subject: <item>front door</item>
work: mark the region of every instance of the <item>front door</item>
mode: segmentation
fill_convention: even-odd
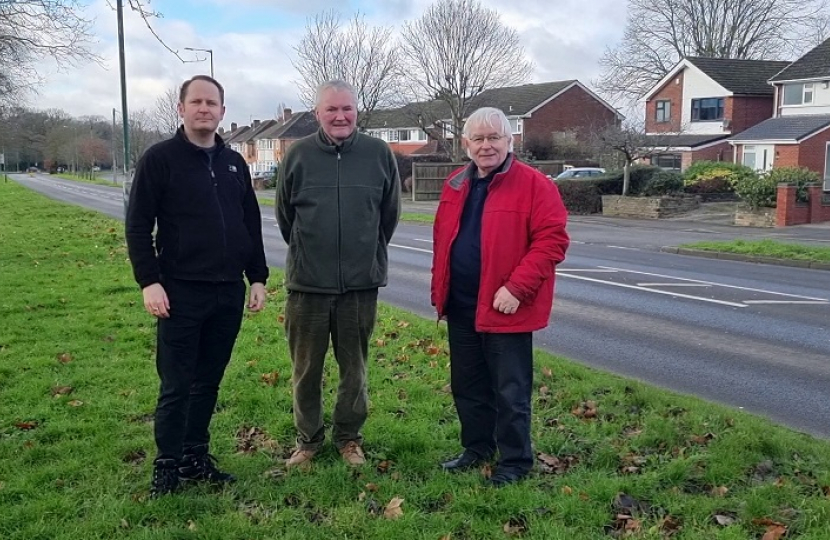
[[[745,145],[743,149],[743,164],[760,172],[772,170],[775,145]]]

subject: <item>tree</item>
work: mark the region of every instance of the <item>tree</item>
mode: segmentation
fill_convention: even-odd
[[[424,100],[436,99],[444,103],[450,114],[449,123],[446,127],[453,137],[453,155],[457,160],[461,154],[460,141],[463,120],[467,115],[470,101],[485,90],[518,84],[527,80],[532,68],[519,42],[518,33],[501,22],[497,11],[485,8],[476,0],[438,0],[419,19],[405,23],[401,32],[401,52],[408,85],[414,92],[415,99]]]
[[[42,81],[35,68],[39,62],[51,57],[59,66],[76,65],[83,61],[99,59],[92,51],[92,20],[82,16],[83,5],[76,0],[0,0],[0,103],[8,104],[22,99],[27,93],[35,91]]]
[[[179,90],[175,86],[167,89],[164,93],[156,98],[155,105],[152,116],[152,120],[157,131],[165,135],[174,135],[180,124],[180,120],[178,111],[179,97]]]
[[[329,9],[308,19],[304,36],[294,49],[298,56],[292,63],[300,74],[299,87],[301,100],[309,107],[313,107],[317,88],[327,81],[337,79],[345,81],[354,87],[360,113],[358,124],[361,128],[368,124],[373,111],[381,107],[391,105],[398,92],[397,52],[391,38],[392,29],[388,27],[370,27],[359,13],[345,27],[338,12]]]
[[[621,195],[626,196],[629,190],[631,166],[637,161],[668,150],[672,145],[672,140],[678,136],[677,134],[657,135],[647,135],[643,126],[630,124],[621,126],[613,125],[594,132],[591,144],[598,156],[610,152],[617,154],[623,160],[623,185]]]
[[[663,78],[682,57],[691,56],[743,59],[791,59],[825,37],[830,19],[827,0],[630,0],[626,25],[622,41],[613,48],[608,48],[600,61],[604,72],[595,84],[611,100],[623,100],[634,103]]]

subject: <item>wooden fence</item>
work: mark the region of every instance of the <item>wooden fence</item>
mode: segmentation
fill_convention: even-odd
[[[444,182],[451,172],[467,164],[465,163],[417,163],[412,163],[412,180],[410,196],[412,201],[430,201],[439,200]],[[585,160],[559,160],[555,161],[541,161],[525,162],[529,165],[537,169],[545,175],[556,176],[564,170],[566,164],[573,167],[596,166],[596,162]]]

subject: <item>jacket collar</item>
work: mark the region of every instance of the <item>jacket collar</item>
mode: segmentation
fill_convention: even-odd
[[[449,179],[448,183],[452,188],[457,190],[460,189],[464,182],[468,181],[477,176],[477,167],[475,163],[471,161],[468,165],[459,171]],[[514,158],[513,153],[509,153],[503,164],[499,168],[492,180],[491,186],[497,183],[502,178],[504,174],[508,172],[511,167]]]
[[[177,130],[174,137],[187,145],[191,148],[195,150],[207,150],[192,143],[187,137],[184,131],[184,127],[180,126]],[[222,138],[218,133],[214,133],[214,141],[215,145],[214,152],[220,151],[224,148],[225,144],[224,140]]]
[[[319,128],[315,137],[315,141],[320,148],[324,151],[331,154],[349,152],[356,142],[359,136],[360,136],[357,129],[345,140],[339,145],[335,144],[327,135],[322,128]]]

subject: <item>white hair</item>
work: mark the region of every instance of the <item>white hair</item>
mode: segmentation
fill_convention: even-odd
[[[492,107],[482,107],[470,114],[463,127],[463,136],[469,139],[474,128],[485,126],[496,130],[497,134],[508,138],[509,142],[509,152],[513,152],[513,143],[512,128],[510,122],[502,110]],[[469,148],[467,150],[468,156],[470,155]]]
[[[350,94],[356,107],[357,103],[356,93],[352,85],[345,81],[337,79],[327,81],[318,86],[315,94],[314,109],[316,110],[322,100],[322,96],[325,92],[331,90],[338,91],[345,91]]]

